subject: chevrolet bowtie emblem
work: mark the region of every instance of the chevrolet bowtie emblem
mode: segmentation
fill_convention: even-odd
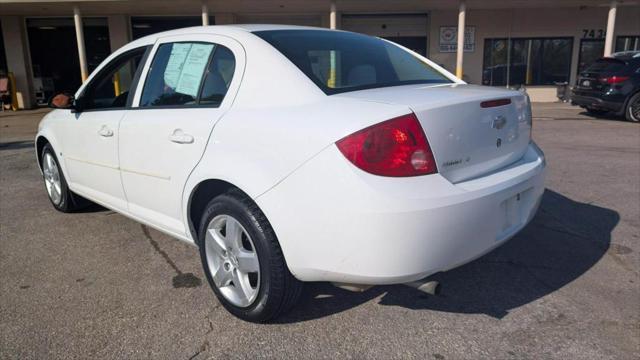
[[[507,121],[505,117],[501,115],[499,115],[495,117],[492,123],[492,128],[498,129],[498,130],[503,128],[506,124]]]

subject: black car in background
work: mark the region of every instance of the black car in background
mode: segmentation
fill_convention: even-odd
[[[598,114],[613,113],[620,116],[624,115],[627,120],[638,122],[640,118],[640,51],[627,51],[613,54],[609,57],[600,58],[585,70],[579,74],[576,85],[573,90],[571,98],[571,103],[585,108],[589,113]]]

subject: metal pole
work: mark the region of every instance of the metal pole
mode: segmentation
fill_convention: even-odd
[[[615,29],[615,25],[617,6],[617,1],[613,0],[610,4],[610,9],[609,9],[607,25],[606,36],[605,42],[604,55],[606,57],[611,55],[613,51],[613,42]]]
[[[527,57],[526,70],[526,74],[525,85],[530,85],[532,82],[532,63],[531,65],[532,57],[532,44],[533,40],[527,40],[528,44]]]
[[[458,26],[457,45],[456,73],[456,76],[462,80],[463,74],[463,64],[465,32],[465,24],[466,4],[466,0],[461,0],[459,6]]]
[[[81,76],[83,82],[87,79],[88,75],[88,70],[86,58],[86,53],[84,40],[83,27],[82,19],[79,7],[74,5],[74,20],[76,36],[78,51],[79,60],[80,64]]]
[[[204,3],[203,1],[201,9],[202,23],[203,26],[208,26],[209,24],[209,20],[208,7],[205,1]]]
[[[329,54],[330,56],[330,70],[328,75],[327,84],[328,87],[333,88],[336,86],[336,54],[335,50],[331,50]],[[330,29],[335,30],[337,27],[337,15],[336,2],[335,0],[331,0],[330,5]]]
[[[330,7],[330,29],[334,30],[337,29],[337,15],[336,2],[335,0],[331,0]]]
[[[512,42],[511,38],[507,38],[507,58],[506,85],[507,89],[510,85],[511,56],[511,52]]]

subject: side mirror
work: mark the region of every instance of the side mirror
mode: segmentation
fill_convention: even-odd
[[[75,109],[74,102],[74,96],[67,93],[59,93],[50,98],[48,105],[50,108],[59,109]]]

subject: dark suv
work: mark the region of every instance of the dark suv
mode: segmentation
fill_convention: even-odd
[[[638,122],[640,118],[640,51],[627,51],[613,54],[609,57],[600,58],[579,75],[576,85],[573,90],[570,103],[583,107],[589,112],[595,114],[615,113],[617,115],[624,115],[627,120]]]

